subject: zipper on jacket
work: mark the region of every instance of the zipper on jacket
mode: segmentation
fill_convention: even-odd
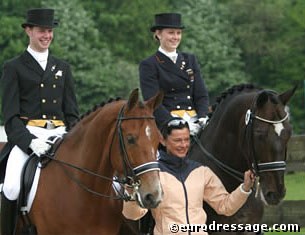
[[[186,221],[188,225],[190,224],[188,210],[188,197],[186,188],[183,180],[181,176],[181,171],[179,174],[180,181],[182,184],[184,192],[185,200],[185,209],[186,217]],[[188,234],[191,235],[191,231],[189,230],[188,229]]]

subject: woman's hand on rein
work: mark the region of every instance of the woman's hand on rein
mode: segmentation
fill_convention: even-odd
[[[249,192],[253,186],[255,181],[256,176],[255,175],[251,170],[249,170],[244,173],[244,177],[243,190],[247,192]]]

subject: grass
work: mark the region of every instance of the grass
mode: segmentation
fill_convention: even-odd
[[[298,172],[296,173],[291,173],[286,175],[285,178],[286,191],[286,195],[284,200],[305,200],[305,172]],[[301,232],[265,232],[264,235],[285,235],[289,234],[296,235],[305,235],[305,228],[301,228]]]
[[[305,200],[305,172],[298,172],[296,173],[291,173],[286,175],[285,178],[286,191],[286,195],[284,200]]]
[[[296,235],[305,235],[305,228],[302,228],[300,232],[265,232],[264,235],[289,235],[287,234]]]

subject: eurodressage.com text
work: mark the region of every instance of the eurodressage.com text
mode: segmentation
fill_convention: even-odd
[[[203,232],[256,232],[254,233],[263,232],[300,232],[300,226],[297,224],[274,224],[271,226],[266,225],[268,224],[217,224],[214,220],[213,223],[206,225],[208,224],[180,224],[172,223],[168,225],[169,230],[171,233],[188,232],[193,232],[193,233],[205,231]]]

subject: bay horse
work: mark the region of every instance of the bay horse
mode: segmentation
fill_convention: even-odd
[[[228,192],[232,192],[243,180],[243,174],[247,169],[251,169],[257,175],[257,182],[254,191],[248,199],[245,205],[234,215],[229,217],[218,215],[212,208],[205,204],[204,207],[208,215],[208,219],[207,224],[211,224],[214,220],[218,224],[260,224],[263,216],[264,205],[278,205],[284,197],[286,192],[284,181],[284,176],[286,165],[286,157],[287,145],[292,133],[292,128],[289,122],[289,114],[286,106],[290,99],[293,95],[297,87],[280,94],[270,90],[262,89],[257,88],[250,84],[242,84],[231,87],[218,98],[208,125],[203,129],[200,139],[196,139],[189,156],[194,160],[198,161],[209,167],[216,173],[223,183]],[[250,231],[238,232],[231,231],[224,234],[257,234]],[[223,234],[223,231],[210,234]]]
[[[201,133],[200,137],[194,138],[194,142],[189,153],[189,157],[211,168],[222,181],[228,192],[231,192],[243,182],[243,172],[251,168],[257,176],[257,181],[252,193],[245,204],[235,215],[227,217],[218,214],[204,202],[204,208],[207,214],[207,224],[212,224],[214,220],[218,224],[260,224],[263,216],[264,205],[278,205],[285,195],[284,174],[286,165],[285,161],[286,157],[287,144],[292,134],[292,128],[289,122],[289,115],[286,106],[296,90],[296,87],[281,94],[269,90],[257,88],[250,84],[240,84],[232,87],[227,90],[217,99],[217,103],[213,106],[210,119],[208,123]],[[138,229],[138,223],[133,221],[128,220],[122,225],[121,235],[141,234]],[[255,234],[259,231],[249,231],[220,231],[218,232],[210,232],[210,234]],[[139,222],[142,227],[147,227],[147,224]],[[143,221],[150,221],[146,217]]]
[[[159,139],[159,132],[152,113],[162,101],[163,94],[159,93],[146,102],[139,101],[139,92],[136,88],[130,95],[128,100],[115,100],[101,106],[83,116],[69,132],[64,136],[63,141],[57,150],[54,157],[41,172],[36,195],[29,213],[30,221],[37,227],[37,235],[95,235],[101,234],[113,235],[118,234],[122,220],[122,200],[122,196],[113,186],[113,180],[132,188],[134,192],[134,199],[144,208],[155,208],[162,199],[162,191],[159,179],[159,168],[156,162],[156,156]]]

